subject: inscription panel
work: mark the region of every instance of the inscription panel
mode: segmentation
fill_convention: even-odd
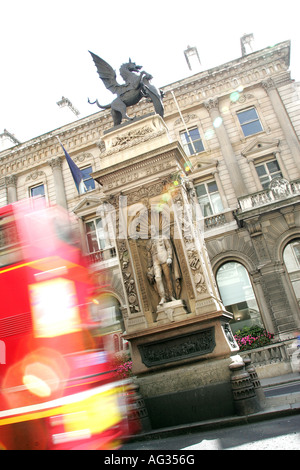
[[[203,355],[210,353],[215,349],[215,335],[214,326],[200,331],[199,331],[167,339],[144,344],[138,346],[141,355],[142,361],[147,367],[152,367],[158,365],[177,361]]]

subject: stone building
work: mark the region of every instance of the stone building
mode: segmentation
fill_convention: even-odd
[[[281,340],[293,337],[300,327],[300,119],[300,87],[290,76],[290,42],[286,41],[263,50],[247,53],[242,48],[242,57],[163,87],[165,115],[160,127],[146,129],[137,136],[123,130],[123,138],[110,143],[120,155],[124,152],[129,155],[135,145],[142,144],[143,152],[147,156],[149,138],[164,136],[161,141],[161,154],[172,150],[174,144],[181,149],[188,167],[188,184],[200,206],[198,223],[203,232],[209,258],[223,304],[234,315],[231,324],[233,332],[245,325],[260,324]],[[102,298],[101,309],[106,315],[108,324],[114,331],[114,350],[123,350],[124,341],[120,332],[120,323],[128,308],[125,293],[130,288],[123,277],[113,238],[103,225],[101,210],[109,195],[115,196],[121,186],[131,187],[142,162],[136,162],[136,171],[109,174],[105,195],[96,175],[103,170],[117,165],[116,154],[104,148],[105,133],[113,127],[110,111],[101,111],[66,125],[23,143],[12,141],[12,146],[0,152],[0,206],[25,198],[39,196],[50,202],[59,204],[75,215],[85,252],[99,276],[99,283],[105,286],[99,294]],[[169,174],[170,181],[176,181],[174,170],[158,157],[147,170],[149,184],[161,181]],[[83,172],[87,192],[79,196],[61,147],[56,137],[60,139],[72,159]],[[129,110],[129,115],[138,119],[153,113],[153,105],[144,100]],[[95,317],[101,313],[95,309]]]

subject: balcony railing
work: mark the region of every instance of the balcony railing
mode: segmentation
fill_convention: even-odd
[[[203,227],[204,231],[224,226],[235,221],[234,215],[232,210],[225,210],[224,212],[217,214],[212,215],[203,219]]]
[[[239,198],[239,203],[241,211],[244,212],[257,208],[261,207],[285,200],[300,195],[300,180],[292,182],[290,182],[282,178],[276,178],[271,181],[268,189],[255,193],[251,195]]]
[[[89,257],[89,262],[93,264],[105,261],[112,258],[116,257],[116,248],[111,246],[101,250],[96,251],[92,253],[87,254],[88,259]]]

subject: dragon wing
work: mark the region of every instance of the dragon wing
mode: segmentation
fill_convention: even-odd
[[[99,76],[103,82],[106,88],[115,94],[120,86],[117,82],[116,77],[116,73],[108,63],[90,51],[89,51],[93,59],[95,66],[96,64],[97,71]]]

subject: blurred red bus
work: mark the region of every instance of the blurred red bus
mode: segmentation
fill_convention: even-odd
[[[42,199],[31,199],[0,208],[0,447],[6,449],[117,449],[128,435],[138,430],[138,422],[130,430],[126,398],[128,385],[117,379],[111,365],[109,356],[101,344],[95,344],[90,309],[95,287],[91,273],[74,238],[67,212],[57,206],[47,207]]]

